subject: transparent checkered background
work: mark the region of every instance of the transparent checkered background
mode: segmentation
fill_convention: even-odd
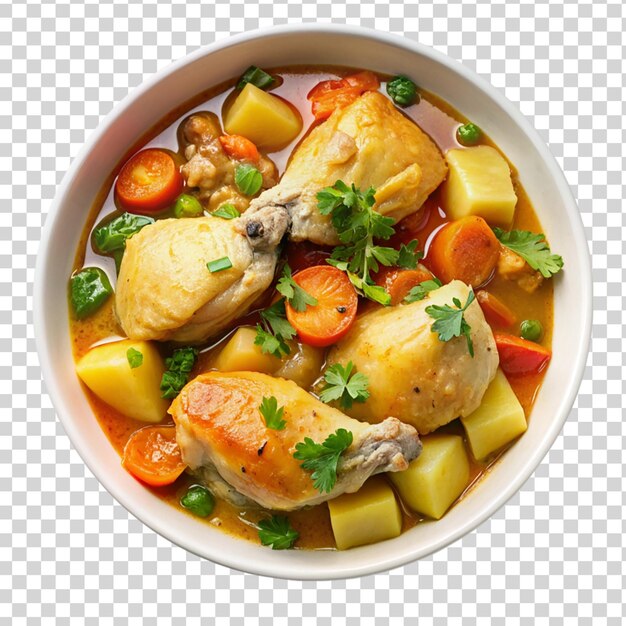
[[[151,625],[161,621],[185,626],[216,623],[255,625],[329,624],[378,625],[394,622],[425,626],[488,623],[499,625],[622,624],[624,620],[624,451],[623,265],[626,231],[622,203],[624,196],[624,34],[626,13],[619,1],[506,3],[444,1],[308,2],[278,0],[261,2],[191,0],[142,4],[135,1],[30,2],[0,0],[0,134],[0,412],[0,624]],[[540,467],[515,498],[475,532],[429,558],[388,573],[354,580],[318,583],[287,582],[238,573],[197,558],[151,532],[114,501],[85,467],[61,428],[41,382],[32,329],[32,282],[40,232],[57,187],[75,154],[105,114],[147,76],[203,44],[254,28],[300,21],[347,22],[405,34],[463,61],[503,91],[534,123],[555,154],[577,196],[593,256],[595,289],[593,345],[580,395],[561,436]]]

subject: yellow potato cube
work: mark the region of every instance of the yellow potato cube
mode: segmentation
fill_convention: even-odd
[[[310,346],[306,344],[291,344],[292,353],[286,357],[282,365],[273,375],[292,380],[302,388],[307,389],[319,378],[325,355],[324,350]]]
[[[481,404],[478,409],[468,416],[460,418],[464,427],[474,456],[477,460],[481,460],[508,443],[527,430],[527,423],[523,409],[503,372],[499,368],[495,377],[485,392]]]
[[[332,527],[338,550],[342,550],[361,545],[369,544],[399,536],[402,529],[402,517],[400,508],[392,488],[382,477],[376,477],[368,480],[357,493],[344,494],[328,502]]]
[[[269,374],[273,374],[281,365],[281,360],[270,354],[263,353],[259,345],[255,345],[256,330],[249,327],[241,327],[233,334],[219,354],[214,362],[214,367],[222,372],[245,371],[259,372]]]
[[[462,438],[455,435],[430,435],[422,438],[423,450],[419,457],[410,463],[409,467],[406,471],[389,474],[403,501],[411,508],[423,514],[439,520],[450,506],[461,494],[468,485],[470,474],[469,463]]]
[[[463,149],[454,149],[447,152],[446,157],[449,168],[448,178],[444,184],[444,199],[448,216],[455,220],[469,215],[481,216],[491,225],[509,226],[512,222],[517,199],[513,186],[509,166],[503,156],[495,149],[489,146],[482,145]]]
[[[102,400],[126,416],[145,422],[158,423],[165,417],[169,401],[161,397],[160,384],[165,368],[163,361],[156,347],[147,341],[124,340],[105,344],[94,347],[80,359],[76,366],[77,374],[86,386]],[[128,352],[131,348],[141,353],[141,364],[131,369]]]
[[[283,100],[248,83],[237,97],[226,113],[224,123],[225,130],[230,134],[236,134],[244,136],[261,148],[275,150],[283,147],[297,137],[302,127],[302,120],[299,114]]]

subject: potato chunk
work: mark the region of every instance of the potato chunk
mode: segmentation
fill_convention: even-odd
[[[76,366],[77,375],[99,398],[126,416],[145,422],[158,423],[165,417],[170,402],[161,397],[160,382],[165,369],[163,361],[155,346],[145,341],[123,340],[94,347],[80,359]],[[142,354],[141,364],[133,368],[129,365],[128,351],[131,347]]]
[[[482,145],[470,148],[449,150],[446,155],[449,168],[448,178],[444,185],[444,197],[449,217],[455,220],[470,215],[475,215],[483,218],[491,225],[509,226],[513,219],[517,198],[512,184],[510,170],[507,162],[499,152],[490,146]]]
[[[399,536],[403,525],[401,511],[392,489],[382,477],[376,477],[368,480],[357,493],[344,494],[328,502],[333,531],[338,549],[342,550],[361,545],[373,543]]]
[[[215,368],[223,372],[247,371],[273,374],[281,365],[281,360],[270,354],[263,353],[260,347],[254,343],[256,335],[255,329],[248,327],[241,327],[230,338],[217,357],[214,363]]]
[[[287,357],[283,358],[283,364],[273,375],[292,380],[302,388],[307,389],[320,377],[320,371],[324,362],[324,350],[310,346],[306,344],[290,344],[292,349],[291,353]]]
[[[406,471],[390,474],[389,477],[397,488],[403,501],[411,508],[432,518],[440,519],[450,506],[465,489],[469,481],[469,463],[462,438],[455,435],[431,435],[422,439],[423,447],[421,455],[411,463]]]
[[[237,97],[226,114],[224,122],[225,129],[228,133],[241,135],[249,139],[259,147],[268,150],[274,150],[285,146],[298,135],[302,127],[302,121],[298,113],[284,101],[273,95],[265,92],[250,83],[248,83]]]
[[[497,373],[487,390],[478,409],[468,416],[461,419],[467,435],[474,457],[478,460],[482,460],[526,431],[527,425],[524,411],[503,372],[499,368]]]

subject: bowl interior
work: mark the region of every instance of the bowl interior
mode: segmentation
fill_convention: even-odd
[[[587,249],[577,208],[562,175],[549,152],[518,111],[495,90],[459,64],[431,50],[402,39],[363,29],[307,26],[247,34],[199,51],[166,69],[138,89],[112,112],[91,138],[64,179],[48,221],[41,246],[35,288],[35,325],[41,364],[47,388],[70,438],[89,467],[116,499],[150,527],[190,551],[234,568],[270,576],[306,579],[338,578],[366,574],[396,566],[426,555],[462,536],[488,517],[518,489],[542,459],[558,433],[572,405],[582,374],[589,339],[591,284]],[[180,513],[147,491],[120,467],[119,459],[97,423],[75,376],[68,329],[67,281],[87,212],[104,181],[132,144],[172,110],[206,88],[238,75],[251,63],[266,67],[299,64],[332,64],[367,68],[391,74],[406,74],[426,89],[436,93],[486,130],[515,165],[553,247],[564,257],[566,270],[555,281],[554,356],[532,414],[528,431],[472,492],[440,521],[422,524],[392,541],[342,552],[272,551],[228,536],[217,529]]]

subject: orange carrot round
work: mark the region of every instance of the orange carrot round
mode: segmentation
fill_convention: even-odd
[[[176,440],[175,427],[171,426],[147,426],[133,433],[125,446],[122,461],[123,467],[132,475],[151,486],[163,486],[173,483],[182,473],[186,467],[182,460],[180,449]]]
[[[376,275],[376,283],[384,288],[388,292],[391,297],[391,305],[394,306],[402,302],[412,288],[423,282],[433,278],[432,273],[425,268],[418,268],[414,270],[410,270],[394,268],[384,268]]]

